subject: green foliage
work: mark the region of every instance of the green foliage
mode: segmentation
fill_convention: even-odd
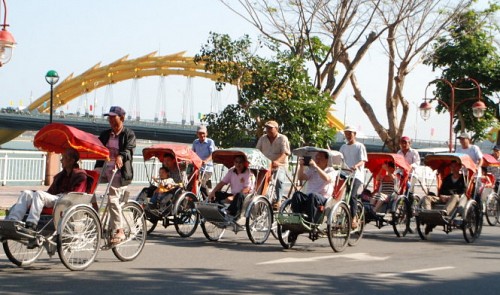
[[[459,16],[448,30],[448,34],[436,40],[432,54],[424,62],[436,68],[443,68],[442,79],[445,79],[456,85],[455,96],[455,103],[458,107],[457,112],[462,114],[462,122],[455,116],[455,133],[459,130],[469,130],[474,131],[476,140],[484,138],[489,127],[494,126],[497,103],[492,95],[500,90],[500,58],[498,49],[494,44],[494,39],[500,32],[498,25],[494,20],[495,13],[499,10],[499,6],[492,4],[486,10],[482,11],[469,10]],[[487,112],[484,117],[478,120],[473,117],[471,106],[475,100],[465,102],[464,100],[478,96],[478,91],[474,84],[469,81],[461,80],[465,78],[473,78],[480,84],[482,95],[488,108]],[[451,89],[444,83],[438,83],[434,95],[450,105]],[[440,112],[446,111],[442,105],[436,109]]]
[[[327,125],[327,112],[333,102],[328,96],[320,93],[311,83],[304,64],[304,60],[287,51],[280,51],[277,45],[269,41],[263,44],[275,54],[272,58],[263,58],[249,52],[252,45],[247,35],[238,40],[233,40],[227,35],[211,33],[207,44],[202,47],[200,54],[195,57],[196,62],[205,62],[206,70],[220,75],[218,85],[223,88],[226,82],[238,86],[238,105],[230,105],[220,114],[207,114],[204,121],[209,124],[209,130],[212,137],[221,147],[252,145],[263,133],[263,124],[268,120],[275,120],[281,125],[280,132],[288,136],[292,146],[300,146],[306,144],[327,147],[334,134],[334,130]]]

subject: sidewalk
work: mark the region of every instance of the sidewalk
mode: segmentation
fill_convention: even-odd
[[[22,191],[27,189],[30,190],[39,190],[46,191],[48,188],[48,186],[39,185],[41,186],[0,186],[0,210],[9,209],[17,200],[21,192]],[[145,186],[137,185],[132,185],[128,187],[128,191],[130,191],[130,195],[132,199],[135,199],[138,194],[143,188]],[[97,194],[102,194],[105,189],[105,184],[99,184],[96,190]]]

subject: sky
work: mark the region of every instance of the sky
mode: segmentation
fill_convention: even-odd
[[[69,1],[59,0],[27,0],[19,1],[7,0],[9,30],[17,41],[12,61],[0,68],[0,107],[26,105],[49,91],[50,87],[44,77],[48,70],[56,70],[62,80],[72,73],[77,76],[100,61],[103,66],[127,55],[132,59],[157,51],[161,56],[186,51],[186,56],[194,56],[206,41],[210,32],[225,33],[236,39],[248,33],[255,41],[258,33],[252,26],[217,1],[197,0],[170,1],[162,0],[135,1],[127,0],[114,1],[108,0]],[[198,124],[198,114],[219,110],[226,104],[236,102],[236,93],[231,86],[216,97],[213,84],[210,80],[199,78],[192,79],[190,89],[186,77],[166,76],[167,120],[179,122],[183,119],[190,121],[192,115]],[[140,79],[135,83],[129,80],[103,88],[71,101],[64,111],[73,112],[83,108],[85,99],[91,104],[97,100],[96,110],[99,115],[103,107],[111,104],[130,109],[137,97],[131,89],[138,87],[141,118],[153,119],[160,91],[159,77],[154,76]],[[434,112],[429,120],[423,122],[418,113],[418,106],[422,101],[427,83],[440,75],[427,67],[421,65],[407,77],[404,94],[411,104],[405,134],[415,139],[447,141],[449,113],[439,115]],[[385,103],[374,103],[385,99],[385,74],[381,69],[387,68],[381,58],[382,50],[369,52],[357,73],[364,94],[372,104],[376,114],[386,127]],[[361,133],[370,136],[376,135],[368,119],[352,96],[352,91],[348,89],[340,97],[337,102],[335,115],[347,124],[356,126]],[[186,118],[182,116],[183,95],[191,90],[193,94],[195,104],[187,110]]]

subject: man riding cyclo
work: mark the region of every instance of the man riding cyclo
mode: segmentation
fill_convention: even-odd
[[[336,172],[333,168],[328,166],[329,156],[327,152],[320,151],[316,153],[314,159],[310,159],[308,163],[302,158],[299,163],[298,174],[298,179],[302,181],[306,181],[304,191],[298,191],[293,194],[291,202],[291,208],[294,213],[303,213],[307,215],[306,220],[313,223],[321,223],[319,209],[325,205],[328,199],[332,196],[334,188],[334,181]]]

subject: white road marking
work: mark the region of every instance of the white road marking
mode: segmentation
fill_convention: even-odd
[[[388,259],[390,257],[378,257],[369,255],[366,253],[353,253],[355,254],[333,255],[323,256],[304,258],[297,258],[289,257],[281,259],[257,263],[257,265],[277,264],[284,263],[295,263],[314,262],[319,260],[330,259],[344,258],[356,260],[361,261],[380,261]]]
[[[451,269],[452,269],[456,268],[451,266],[446,266],[444,267],[438,267],[434,268],[420,269],[407,271],[396,273],[389,273],[377,274],[377,277],[390,277],[399,276],[404,274],[421,273],[426,273],[436,271]]]

